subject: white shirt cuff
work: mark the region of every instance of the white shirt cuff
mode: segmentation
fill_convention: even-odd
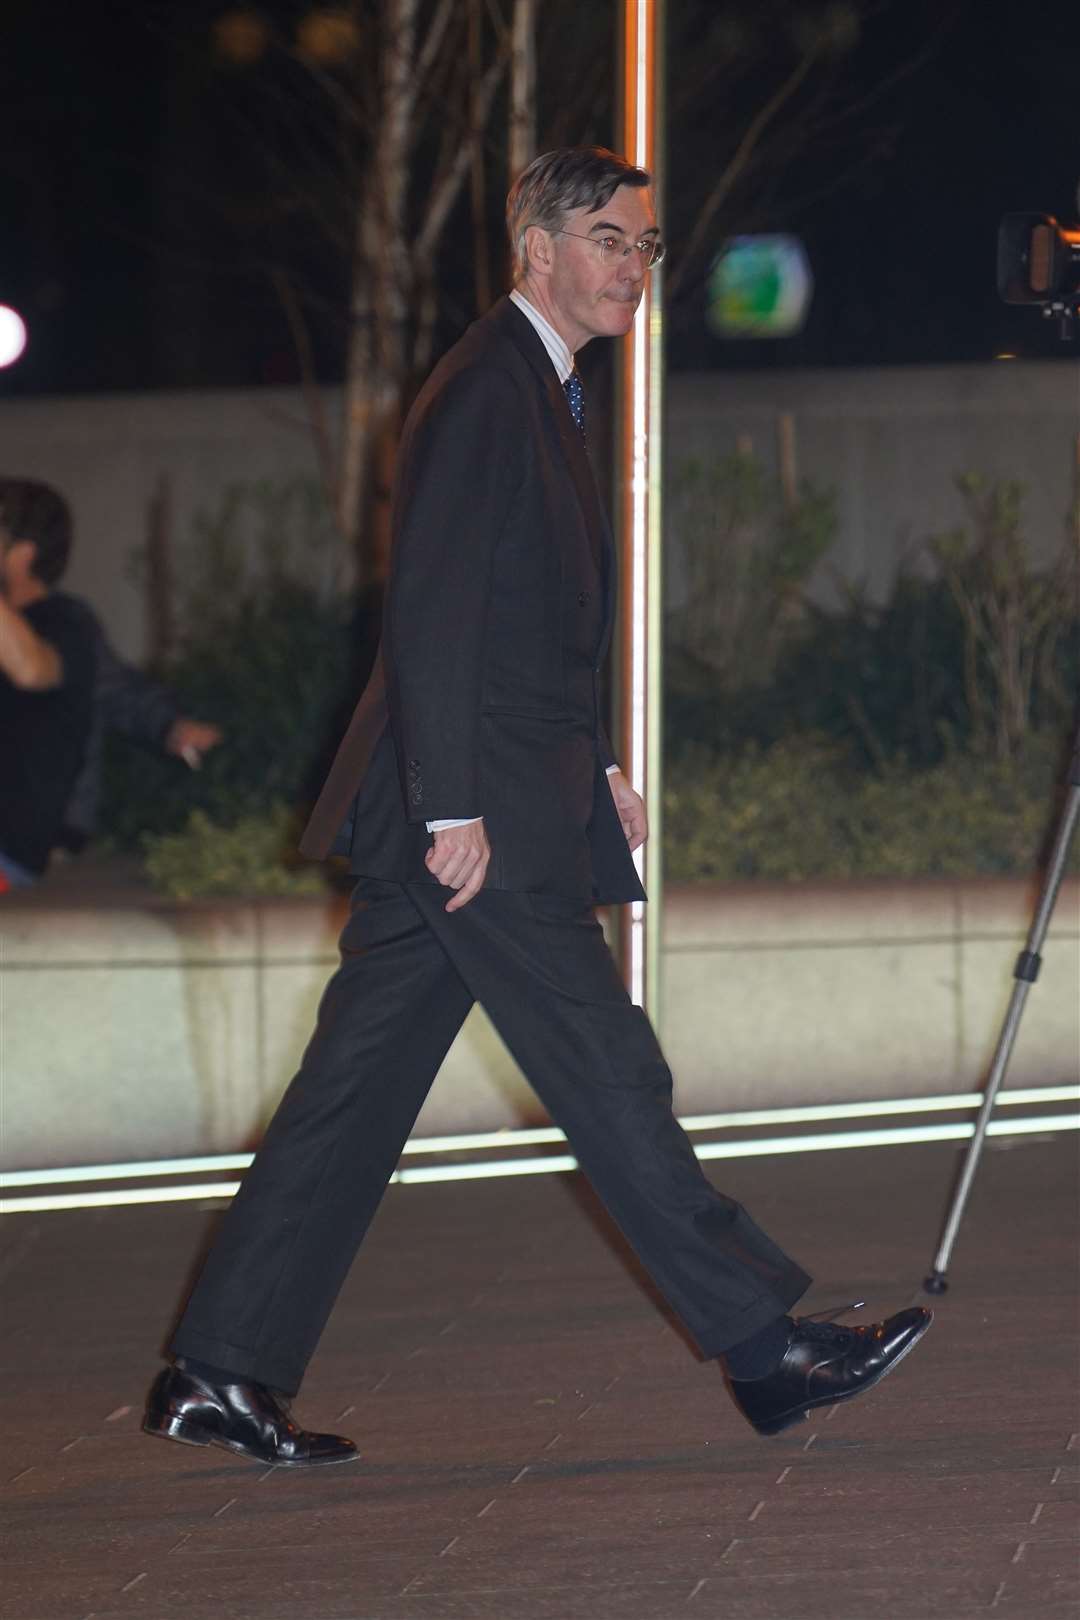
[[[442,819],[426,822],[426,828],[429,833],[465,825],[469,825],[483,820],[483,817],[474,817],[472,818]],[[606,768],[605,774],[609,776],[622,770],[617,763]]]

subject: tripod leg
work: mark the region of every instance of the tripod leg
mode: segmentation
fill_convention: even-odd
[[[947,1267],[980,1158],[998,1089],[1006,1071],[1028,993],[1042,966],[1040,953],[1061,882],[1071,839],[1080,809],[1080,747],[1073,754],[1066,805],[1054,843],[1046,877],[1025,950],[1021,952],[1014,970],[1015,984],[996,1049],[981,1108],[931,1270],[923,1284],[928,1293],[941,1294],[947,1289]]]

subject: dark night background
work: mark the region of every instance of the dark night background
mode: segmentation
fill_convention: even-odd
[[[0,300],[20,309],[31,331],[24,359],[0,376],[0,391],[21,394],[294,381],[297,363],[267,270],[277,242],[289,239],[289,268],[307,290],[319,374],[328,382],[339,376],[344,259],[286,220],[259,216],[267,183],[257,153],[260,126],[274,114],[253,75],[215,65],[207,40],[222,4],[85,6],[44,0],[9,13],[0,76],[7,134],[0,159]],[[670,312],[670,361],[678,369],[985,361],[1004,348],[1027,356],[1075,354],[1035,312],[1002,307],[994,283],[996,226],[1002,211],[1039,208],[1075,224],[1080,176],[1080,10],[1073,0],[1050,0],[1022,9],[982,3],[930,4],[872,6],[845,71],[872,104],[744,191],[716,233],[714,249],[732,229],[792,229],[806,241],[817,281],[811,319],[799,337],[768,343],[725,343],[707,334],[693,283]],[[580,135],[610,141],[611,4],[578,5],[574,32],[541,39],[541,138],[577,52],[591,124]],[[668,229],[676,252],[680,225],[715,172],[708,105],[671,127]],[[473,225],[462,203],[447,234],[441,336],[447,342],[474,311],[469,265]],[[670,73],[676,84],[704,49],[719,16],[761,15],[759,9],[670,0]],[[744,76],[739,93],[751,107],[769,82],[766,63]],[[261,9],[284,26],[306,8],[277,2]],[[725,99],[720,76],[714,104],[720,122],[740,116]]]

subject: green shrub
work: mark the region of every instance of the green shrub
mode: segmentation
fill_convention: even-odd
[[[960,754],[932,769],[915,773],[895,762],[873,776],[853,768],[849,754],[832,739],[812,734],[783,740],[765,751],[752,746],[736,757],[722,759],[701,750],[687,750],[668,763],[664,806],[665,876],[675,882],[753,878],[786,881],[826,878],[960,876],[1020,874],[1034,869],[1054,820],[1061,763],[1059,743],[1040,738],[1029,742],[1022,759],[1004,762]],[[1080,870],[1080,850],[1073,849],[1073,865]]]
[[[144,839],[146,872],[154,886],[172,897],[184,900],[214,896],[313,896],[326,893],[325,868],[301,863],[294,852],[299,831],[295,814],[285,805],[277,804],[262,812],[242,817],[226,828],[216,824],[201,810],[192,811],[183,830]]]
[[[755,879],[790,882],[826,878],[900,878],[1030,874],[1055,822],[1061,762],[1059,745],[1042,738],[1029,745],[1021,762],[1000,762],[961,754],[928,771],[914,772],[893,765],[874,777],[853,768],[846,751],[826,737],[810,734],[726,759],[691,749],[668,763],[665,793],[665,878],[674,883]],[[145,838],[146,872],[155,887],[176,898],[324,894],[328,884],[326,868],[299,863],[294,850],[300,828],[294,812],[281,803],[222,827],[197,809],[181,831]],[[1080,848],[1073,847],[1071,867],[1080,871]]]
[[[1045,706],[1068,713],[1076,693],[1061,678],[1061,655],[1075,636],[1080,610],[1080,553],[1077,546],[1076,514],[1070,514],[1067,532],[1055,558],[1046,568],[1036,568],[1022,524],[1024,484],[1007,478],[992,481],[971,472],[956,479],[967,510],[968,525],[930,539],[929,548],[951,590],[963,621],[965,692],[973,745],[1002,759],[1014,757]]]
[[[682,604],[668,611],[669,677],[680,690],[715,696],[764,688],[773,678],[777,659],[807,612],[803,590],[833,543],[837,529],[836,494],[805,481],[791,500],[755,454],[739,452],[718,459],[688,458],[674,467],[671,484],[670,515],[672,538],[682,560]]]
[[[204,756],[202,768],[195,773],[171,757],[134,748],[121,737],[109,743],[101,827],[119,845],[131,847],[145,834],[178,831],[196,809],[220,824],[255,813],[274,801],[311,801],[356,694],[350,676],[350,636],[340,608],[323,604],[302,589],[280,587],[258,600],[237,603],[228,632],[191,640],[165,676],[184,713],[220,725],[225,742]]]
[[[956,480],[967,509],[966,526],[928,540],[898,572],[887,601],[875,602],[861,585],[833,576],[841,598],[827,607],[811,600],[803,588],[816,555],[823,556],[830,508],[820,498],[799,508],[814,543],[797,549],[798,567],[788,573],[769,562],[773,554],[765,543],[761,568],[748,575],[764,598],[749,616],[739,607],[748,587],[728,542],[728,527],[741,534],[738,522],[690,525],[689,539],[711,564],[686,565],[702,599],[667,619],[664,726],[673,752],[698,744],[724,755],[809,732],[823,732],[843,745],[865,768],[879,771],[895,758],[918,770],[946,762],[958,748],[1005,758],[1022,751],[1028,734],[1066,726],[1080,679],[1080,559],[1073,520],[1058,555],[1040,564],[1023,526],[1023,485],[966,474]],[[719,461],[711,474],[737,517],[748,504],[733,500],[727,463]],[[741,613],[742,636],[734,642],[723,616]],[[687,484],[684,499],[699,498],[701,473]]]
[[[311,489],[297,483],[239,485],[224,493],[218,507],[198,518],[193,539],[182,549],[176,564],[178,644],[166,667],[154,671],[178,698],[182,713],[220,725],[225,741],[206,755],[197,773],[166,755],[134,747],[124,738],[108,740],[100,828],[114,847],[136,848],[145,834],[178,832],[196,809],[221,826],[259,813],[273,802],[312,802],[364,681],[377,615],[365,616],[337,595],[334,570],[336,541]]]

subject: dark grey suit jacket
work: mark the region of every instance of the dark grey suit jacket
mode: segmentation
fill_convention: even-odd
[[[613,759],[598,713],[598,682],[613,627],[616,554],[590,463],[550,359],[528,319],[505,297],[469,330],[436,367],[408,415],[400,447],[394,493],[391,565],[380,654],[300,844],[305,855],[347,852],[354,873],[406,882],[434,882],[423,861],[432,841],[427,821],[483,815],[493,852],[485,886],[615,903],[643,897],[604,772]]]

